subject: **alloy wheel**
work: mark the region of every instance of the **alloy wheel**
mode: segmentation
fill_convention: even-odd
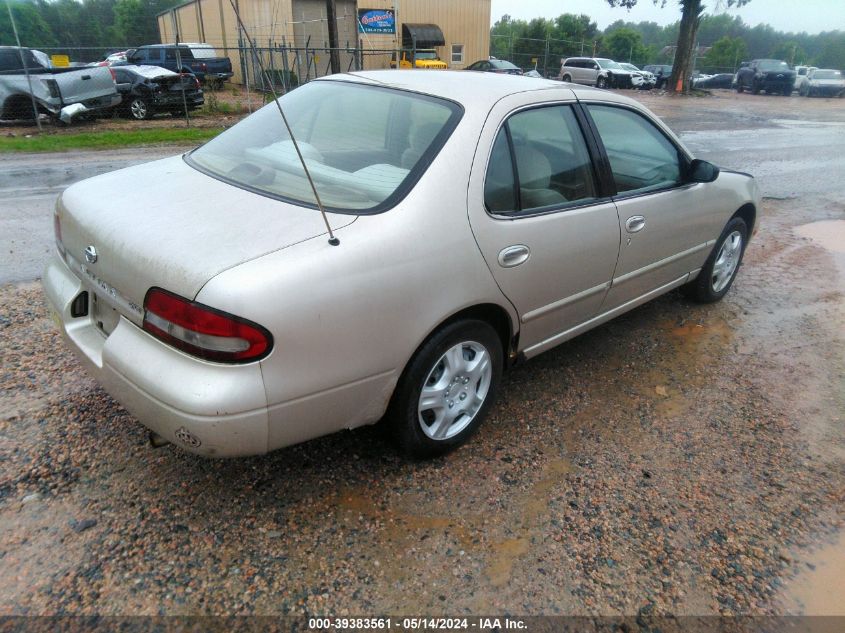
[[[730,282],[736,270],[742,254],[743,240],[740,231],[734,231],[727,236],[722,244],[713,265],[711,280],[711,285],[713,292],[718,293],[722,291]]]

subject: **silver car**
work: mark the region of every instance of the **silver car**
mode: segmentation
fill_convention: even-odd
[[[92,178],[69,187],[56,204],[56,248],[42,280],[60,329],[94,377],[159,438],[205,456],[256,454],[385,419],[404,451],[415,456],[438,455],[464,442],[479,426],[492,404],[503,371],[677,287],[702,303],[721,300],[733,282],[761,206],[755,179],[696,159],[660,120],[634,100],[601,90],[509,75],[387,70],[330,76],[300,87],[280,99],[297,144],[288,136],[274,102],[193,152]],[[302,153],[336,239],[332,241],[297,154]],[[140,182],[151,183],[145,195],[127,196]]]

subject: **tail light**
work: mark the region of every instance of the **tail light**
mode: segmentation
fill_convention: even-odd
[[[207,71],[207,64],[205,63],[201,63],[200,66],[202,71],[205,72]]]
[[[145,310],[143,328],[157,338],[189,354],[208,360],[231,363],[242,363],[256,361],[266,356],[272,348],[272,336],[265,328],[253,322],[181,297],[160,288],[151,288],[147,293],[144,303]]]
[[[195,87],[196,89],[200,89],[201,86],[199,80],[194,76],[193,78]]]
[[[113,80],[116,84],[117,82],[117,78],[116,74],[114,70],[111,66],[108,66],[110,72]]]

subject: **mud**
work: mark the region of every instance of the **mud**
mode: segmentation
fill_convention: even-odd
[[[717,100],[680,99],[668,105],[683,132],[721,164],[751,171],[778,161],[787,176],[807,161],[805,142],[827,155],[828,187],[803,178],[789,181],[788,200],[769,197],[787,188],[774,169],[763,169],[764,206],[738,278],[725,300],[702,307],[671,293],[510,371],[490,417],[470,444],[444,459],[416,464],[399,458],[376,427],[340,434],[257,458],[213,462],[187,455],[172,447],[151,451],[144,430],[87,377],[52,328],[37,283],[0,286],[0,558],[0,614],[458,614],[485,613],[608,615],[647,613],[676,615],[826,613],[842,603],[833,581],[843,573],[843,524],[845,520],[845,279],[834,229],[845,221],[844,184],[829,174],[842,171],[842,126],[830,125],[825,134],[807,136],[795,125],[772,125],[771,132],[792,137],[795,159],[778,147],[759,147],[743,129],[746,118],[725,114],[737,135],[700,135]],[[771,97],[762,116],[790,121],[793,99]]]

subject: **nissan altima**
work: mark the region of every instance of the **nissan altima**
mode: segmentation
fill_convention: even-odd
[[[761,197],[753,178],[695,158],[660,120],[635,101],[604,90],[510,75],[388,70],[334,75],[297,88],[192,152],[84,180],[64,190],[54,212],[56,247],[42,280],[61,332],[95,379],[159,439],[208,457],[258,454],[327,434],[384,420],[405,453],[418,457],[439,455],[463,443],[478,429],[493,402],[503,371],[677,287],[697,302],[719,301],[730,289],[757,221]],[[145,196],[131,196],[139,181],[151,184]]]

